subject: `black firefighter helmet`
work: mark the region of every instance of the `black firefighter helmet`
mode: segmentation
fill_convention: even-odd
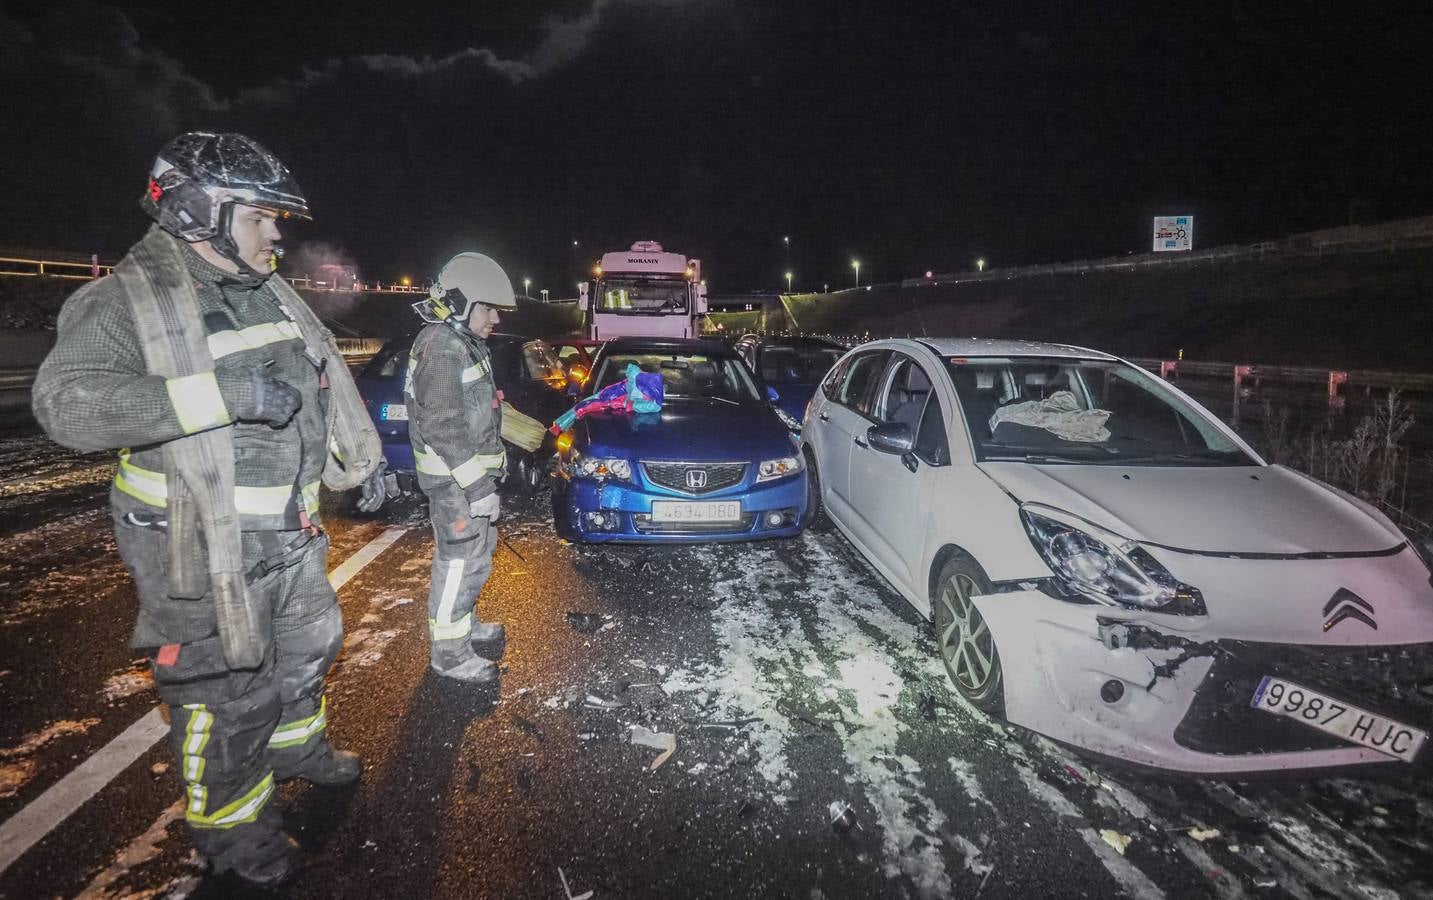
[[[140,201],[145,210],[163,229],[186,242],[209,241],[218,252],[244,269],[250,268],[240,259],[230,230],[235,203],[271,210],[281,217],[311,218],[306,200],[288,169],[265,147],[245,135],[234,133],[189,132],[173,139],[161,150],[152,167],[147,191]]]

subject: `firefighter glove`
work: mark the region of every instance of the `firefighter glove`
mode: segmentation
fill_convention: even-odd
[[[469,503],[469,513],[472,518],[485,518],[495,524],[500,519],[500,502],[498,493],[494,492]]]
[[[283,426],[290,421],[302,405],[302,397],[299,391],[288,383],[272,378],[259,368],[251,371],[253,391],[252,409],[240,410],[237,418],[253,421],[265,422],[275,427]]]
[[[377,468],[370,474],[361,487],[361,496],[356,507],[361,511],[367,513],[375,512],[381,507],[388,497],[385,482],[385,476],[386,462],[380,462]]]

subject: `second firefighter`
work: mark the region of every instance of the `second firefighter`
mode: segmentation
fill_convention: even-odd
[[[440,675],[471,683],[494,683],[504,640],[503,625],[478,621],[476,614],[477,599],[491,573],[501,506],[496,487],[505,474],[506,457],[501,437],[501,396],[493,380],[491,355],[485,341],[499,322],[499,310],[517,306],[510,279],[493,259],[470,251],[453,257],[442,269],[428,299],[413,306],[427,323],[414,340],[404,390],[419,486],[428,498],[435,542],[428,605],[431,667]]]

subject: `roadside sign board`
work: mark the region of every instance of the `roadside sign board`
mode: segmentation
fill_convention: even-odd
[[[1153,248],[1154,252],[1187,251],[1192,250],[1193,216],[1156,216],[1153,221]]]

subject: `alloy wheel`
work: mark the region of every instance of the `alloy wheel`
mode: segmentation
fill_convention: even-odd
[[[969,576],[961,573],[944,582],[938,595],[941,617],[941,626],[937,635],[943,660],[950,676],[961,688],[973,693],[982,691],[989,682],[995,670],[993,639],[984,620],[970,598],[977,588]]]

